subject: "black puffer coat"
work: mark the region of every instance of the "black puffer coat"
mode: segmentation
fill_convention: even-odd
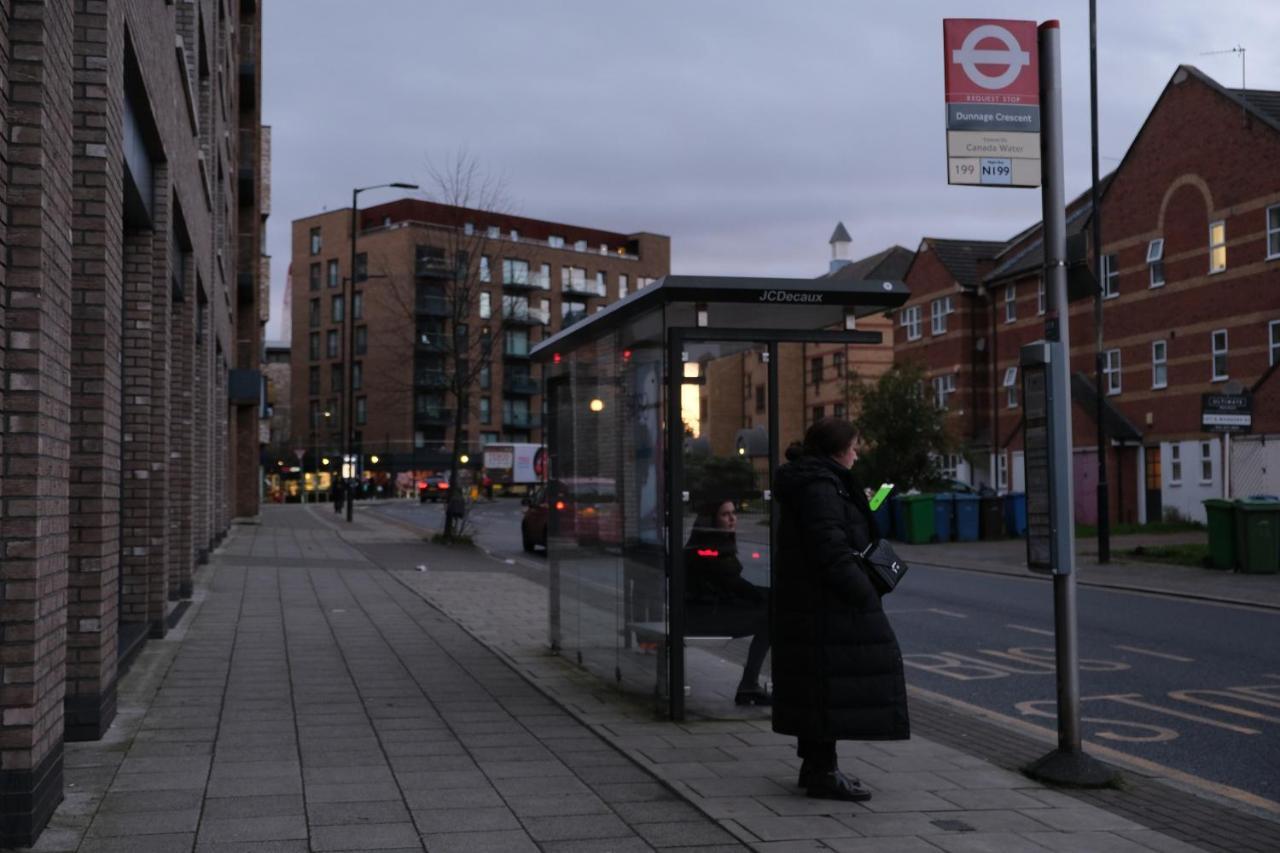
[[[849,471],[830,459],[807,456],[779,468],[774,487],[782,507],[778,557],[774,575],[773,680],[774,684],[773,727],[775,732],[813,739],[891,740],[909,738],[907,702],[901,652],[878,595],[854,554],[879,536],[867,502]]]

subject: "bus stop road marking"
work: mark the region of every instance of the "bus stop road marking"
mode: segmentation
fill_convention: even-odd
[[[1005,626],[1008,628],[1044,636],[1055,636],[1053,631],[1015,624],[1010,623]]]
[[[1187,657],[1145,649],[1139,647],[1124,645],[1114,645],[1113,648],[1134,653],[1177,662],[1188,663],[1194,663],[1195,659]]]

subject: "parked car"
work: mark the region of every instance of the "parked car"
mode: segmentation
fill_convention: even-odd
[[[437,502],[442,499],[447,498],[450,485],[447,477],[433,475],[420,480],[418,484],[418,493],[420,501],[424,503],[428,501]]]
[[[622,538],[621,512],[615,498],[614,480],[601,478],[576,478],[535,487],[523,502],[525,509],[521,524],[523,545],[526,551],[534,551],[537,546],[546,547],[549,527],[557,537],[574,540],[580,545],[620,545]]]

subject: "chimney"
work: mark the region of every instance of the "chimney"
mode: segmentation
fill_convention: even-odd
[[[849,257],[852,240],[848,232],[842,222],[838,222],[829,241],[832,248],[832,256],[830,261],[829,274],[834,274],[840,269],[853,263]]]

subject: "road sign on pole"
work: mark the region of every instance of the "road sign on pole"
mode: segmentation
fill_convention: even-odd
[[[945,91],[948,146],[948,183],[966,185],[1035,187],[1040,185],[1040,139],[1039,51],[1036,22],[977,19],[944,19]]]

